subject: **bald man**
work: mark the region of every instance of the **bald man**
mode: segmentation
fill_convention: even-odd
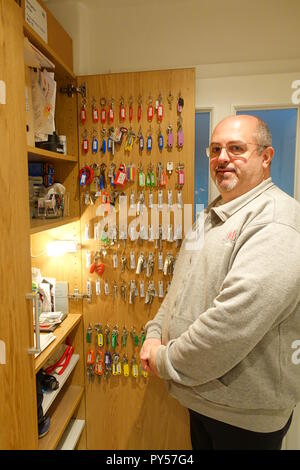
[[[204,244],[195,250],[186,238],[182,244],[169,291],[155,318],[146,325],[147,335],[140,356],[144,369],[149,370],[167,382],[170,394],[189,410],[192,449],[279,449],[292,420],[293,410],[300,398],[300,204],[273,184],[270,175],[270,167],[274,152],[271,135],[265,122],[253,116],[241,115],[225,118],[214,129],[207,152],[210,164],[210,174],[220,193],[219,197],[211,203],[205,211],[204,224]]]

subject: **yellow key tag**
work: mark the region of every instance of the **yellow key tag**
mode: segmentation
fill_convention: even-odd
[[[142,370],[142,374],[144,378],[148,378],[149,374],[147,370],[146,372],[143,368]]]
[[[99,347],[103,347],[104,342],[103,338],[103,334],[102,333],[98,333],[98,345]]]
[[[137,378],[138,376],[138,368],[137,364],[133,364],[132,367],[132,373],[133,377]]]
[[[113,375],[117,375],[117,366],[114,362],[112,365],[112,373]]]
[[[123,372],[125,377],[128,377],[129,375],[129,367],[128,363],[125,363],[123,366]]]

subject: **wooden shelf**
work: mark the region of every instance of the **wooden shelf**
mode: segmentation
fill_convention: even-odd
[[[49,219],[31,219],[30,222],[31,227],[30,230],[30,234],[40,233],[39,232],[48,230],[67,224],[74,222],[79,220],[79,217],[63,217],[65,218]]]
[[[48,411],[50,407],[58,395],[61,391],[69,376],[70,376],[76,365],[79,360],[79,354],[74,354],[73,352],[73,354],[68,365],[62,375],[59,375],[55,373],[53,374],[58,381],[59,383],[59,388],[56,390],[49,392],[45,392],[43,395],[43,400],[42,404],[44,415]]]
[[[59,397],[60,399],[54,402],[51,412],[49,413],[50,417],[50,428],[48,434],[39,440],[39,450],[54,450],[57,446],[76,409],[80,402],[84,392],[84,388],[80,386],[71,385],[63,390]]]
[[[57,450],[74,450],[80,437],[85,425],[85,421],[83,420],[75,419],[77,420],[71,420],[60,441],[56,449]]]
[[[57,54],[38,34],[24,21],[23,30],[24,32],[24,36],[26,36],[32,44],[36,46],[39,50],[55,64],[55,75],[60,79],[76,80],[76,77],[73,72],[60,58]]]
[[[63,162],[78,163],[78,158],[75,156],[61,154],[59,153],[46,150],[35,147],[27,146],[28,160],[29,161],[31,162],[42,161],[53,163],[55,163],[59,161]]]
[[[37,373],[43,366],[49,358],[55,351],[57,348],[80,321],[83,314],[69,314],[59,327],[54,330],[54,334],[56,338],[43,352],[36,357],[35,362],[35,372]]]

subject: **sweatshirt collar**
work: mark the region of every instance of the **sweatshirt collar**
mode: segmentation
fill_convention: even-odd
[[[215,207],[221,200],[221,196],[219,196],[208,206],[207,211],[211,210],[224,222],[232,215],[243,207],[262,193],[274,185],[272,181],[271,176],[251,190],[236,198],[230,201],[219,206]]]

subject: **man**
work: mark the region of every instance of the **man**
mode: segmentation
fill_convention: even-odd
[[[205,210],[203,246],[195,251],[184,240],[175,268],[173,280],[168,293],[155,318],[147,324],[147,338],[141,351],[142,366],[167,381],[170,393],[189,409],[192,449],[279,449],[291,422],[293,409],[300,398],[300,364],[295,358],[295,349],[300,342],[300,205],[272,183],[270,176],[270,166],[274,152],[268,127],[262,120],[252,116],[241,115],[226,118],[216,126],[207,152],[210,159],[210,173],[221,195]]]

